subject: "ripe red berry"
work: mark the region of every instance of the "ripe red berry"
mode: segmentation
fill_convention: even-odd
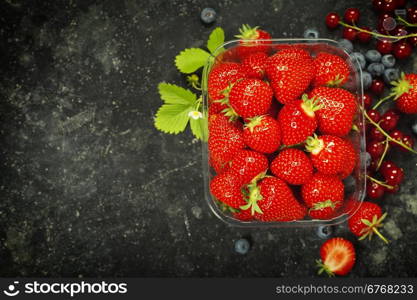
[[[413,148],[414,144],[414,140],[413,140],[412,136],[405,134],[404,133],[402,140],[402,142],[410,148]],[[403,151],[409,151],[403,147],[399,146]]]
[[[347,23],[351,24],[354,24],[358,22],[359,21],[360,13],[359,9],[355,8],[347,8],[344,15],[344,19]]]
[[[390,133],[391,138],[392,138],[398,141],[402,141],[403,137],[403,134],[400,130],[396,129],[394,131],[393,129]],[[394,142],[390,141],[390,145],[394,146],[398,146],[397,145],[402,148],[401,146],[400,146]]]
[[[373,0],[372,3],[375,10],[380,11],[382,10],[383,2],[385,1],[381,0]]]
[[[368,115],[370,119],[377,123],[378,123],[381,117],[379,112],[377,110],[371,109],[367,111],[367,115]]]
[[[378,141],[372,141],[366,145],[366,151],[370,154],[373,159],[376,159],[382,156],[384,149],[384,144]]]
[[[407,0],[396,0],[396,8],[402,8],[406,6],[407,2]]]
[[[407,41],[411,46],[416,47],[417,45],[417,36],[412,36],[408,38],[407,37]],[[416,33],[415,29],[412,33],[416,34],[414,33]]]
[[[383,161],[381,165],[379,170],[382,175],[384,178],[388,176],[390,170],[394,168],[398,168],[396,164],[394,162],[387,160],[385,161]]]
[[[406,41],[402,41],[395,43],[395,45],[393,47],[393,52],[394,56],[398,59],[403,59],[409,57],[412,53],[412,46]]]
[[[370,130],[369,135],[371,140],[377,141],[381,141],[380,142],[385,140],[385,136],[383,135],[379,129],[373,126]]]
[[[390,31],[390,35],[400,37],[408,34],[408,32],[405,26],[403,25],[397,25],[394,29]]]
[[[386,173],[384,177],[386,181],[387,184],[393,186],[399,185],[402,181],[404,177],[404,172],[402,168],[396,167],[392,167],[394,168],[390,168]]]
[[[396,23],[395,19],[391,13],[382,13],[378,18],[377,28],[380,33],[386,34],[388,33],[387,31],[393,30],[395,27],[397,23]]]
[[[374,79],[372,82],[370,89],[375,95],[379,95],[383,93],[384,89],[384,82],[380,79]]]
[[[417,7],[412,7],[407,9],[407,21],[413,24],[417,23]]]
[[[389,131],[387,132],[394,130],[398,123],[400,117],[398,113],[394,110],[390,109],[382,115],[380,120],[379,124],[384,131]]]
[[[339,24],[340,18],[338,14],[334,12],[330,12],[326,17],[325,22],[328,28],[332,29],[336,28]]]
[[[342,34],[343,38],[347,39],[348,40],[353,41],[355,40],[357,35],[357,31],[355,29],[351,28],[345,27]]]
[[[384,195],[385,189],[383,186],[377,183],[372,181],[368,181],[367,188],[367,196],[371,199],[378,199],[382,197]]]
[[[377,50],[382,54],[388,54],[392,52],[393,48],[393,44],[391,41],[384,39],[380,40],[379,39],[376,45]]]
[[[383,12],[393,12],[397,7],[396,0],[382,0],[381,8],[379,9]]]
[[[363,104],[365,108],[365,109],[369,109],[372,103],[372,98],[369,93],[365,93],[363,96]]]
[[[362,43],[368,43],[371,39],[372,35],[371,34],[367,32],[363,32],[359,31],[359,33],[357,35],[357,39]],[[372,31],[370,27],[364,26],[360,28],[368,31]]]

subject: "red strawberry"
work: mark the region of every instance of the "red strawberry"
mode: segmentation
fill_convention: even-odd
[[[254,151],[248,150],[239,150],[235,155],[231,163],[230,170],[234,173],[239,177],[243,183],[249,183],[253,178],[261,173],[266,172],[269,164],[268,160],[265,155]]]
[[[213,177],[210,183],[210,190],[213,196],[218,200],[224,203],[233,208],[238,208],[243,205],[246,205],[246,201],[244,199],[243,194],[241,190],[242,184],[239,177],[234,174],[230,172],[219,174]]]
[[[396,102],[395,100],[396,106],[401,112],[408,114],[413,114],[417,113],[417,74],[406,74],[402,73],[400,78],[397,82],[393,82],[394,87],[392,89],[392,93],[395,94]]]
[[[310,137],[306,140],[306,147],[307,151],[311,152],[310,156],[314,167],[321,173],[331,175],[335,175],[346,172],[346,162],[347,158],[351,158],[350,154],[350,150],[346,141],[340,137],[327,135]]]
[[[273,118],[269,116],[257,116],[259,117],[249,118],[246,123],[243,130],[243,139],[246,145],[254,150],[265,153],[271,153],[277,150],[280,145],[281,139],[281,133],[278,122]]]
[[[268,59],[266,69],[266,73],[271,83],[275,96],[279,102],[285,104],[298,98],[307,88],[315,75],[315,71],[313,61],[310,56],[306,57],[299,53],[304,53],[306,50],[298,50],[294,47],[278,52],[269,58]]]
[[[350,71],[349,67],[345,60],[339,56],[327,53],[322,52],[317,55],[314,60],[314,64],[316,69],[316,75],[312,85],[317,86],[321,86],[325,85],[332,86],[340,86],[347,82],[349,77]]]
[[[354,214],[356,210],[360,207],[361,203],[361,202],[358,201],[357,198],[352,195],[345,203],[345,205],[343,209],[343,212],[348,214],[350,215]]]
[[[209,163],[212,168],[213,166],[213,168],[217,174],[223,173],[229,170],[230,166],[230,162],[225,162],[217,159],[217,160],[210,156],[209,154]]]
[[[243,140],[242,130],[238,128],[238,123],[230,122],[226,116],[220,114],[216,114],[209,117],[209,133],[208,146],[210,157],[217,165],[224,166],[228,162],[232,160],[237,152],[245,147]]]
[[[250,70],[249,74],[249,77],[259,79],[263,79],[264,76],[266,63],[268,56],[265,52],[258,52],[250,54],[248,56],[244,58],[241,65],[246,67]]]
[[[208,113],[209,115],[218,114],[222,112],[224,110],[228,108],[229,107],[225,104],[218,101],[213,101],[209,104]]]
[[[271,172],[277,177],[285,181],[290,184],[299,185],[303,184],[307,182],[311,179],[313,172],[313,167],[311,162],[307,155],[303,151],[296,149],[290,148],[282,151],[278,154],[271,164]]]
[[[334,213],[342,206],[344,198],[344,186],[341,180],[337,176],[331,175],[327,175],[316,173],[309,182],[303,185],[301,191],[303,200],[309,208],[309,215],[315,219],[328,219],[334,216]]]
[[[317,260],[317,264],[320,269],[318,273],[321,274],[324,270],[329,276],[340,275],[345,275],[350,272],[353,267],[355,263],[356,257],[355,250],[353,244],[349,241],[345,239],[339,237],[335,237],[328,240],[321,246],[320,250],[320,254],[321,260]]]
[[[244,118],[248,118],[258,116],[266,113],[271,105],[273,94],[271,87],[265,82],[257,79],[243,79],[233,85],[230,91],[229,96],[229,103],[231,107],[232,107],[236,114]]]
[[[346,146],[345,158],[345,162],[343,170],[341,170],[340,175],[339,173],[341,179],[343,179],[349,176],[353,171],[357,163],[358,159],[358,154],[355,148],[351,142],[347,140],[345,140]]]
[[[370,240],[374,233],[378,235],[386,244],[388,241],[378,230],[378,228],[382,227],[382,221],[386,218],[387,213],[382,214],[382,211],[379,205],[371,202],[364,201],[362,203],[357,211],[353,211],[348,221],[348,226],[350,231],[354,234],[359,237],[359,240],[365,239],[367,236]]]
[[[261,29],[257,26],[253,28],[246,24],[244,24],[239,30],[240,34],[235,36],[242,40],[239,41],[239,45],[237,49],[237,55],[242,59],[253,53],[260,52],[264,52],[264,53],[268,52],[269,48],[271,48],[267,45],[271,43],[268,41],[257,41],[260,40],[267,40],[271,39],[271,35],[267,32]]]
[[[247,210],[240,210],[234,213],[233,212],[233,217],[241,221],[250,221],[254,219],[254,217],[252,215],[250,210],[249,209]]]
[[[302,48],[304,46],[302,45],[279,45],[276,47],[279,52],[278,52],[281,57],[292,58],[311,59],[311,54],[310,56],[309,52]]]
[[[299,203],[295,198],[291,190],[285,182],[275,177],[266,177],[258,184],[253,183],[248,186],[248,193],[247,204],[240,208],[244,210],[250,210],[256,219],[263,221],[293,221],[302,219],[306,213],[306,208]]]
[[[305,141],[307,137],[314,133],[317,127],[317,123],[315,115],[315,111],[319,110],[320,106],[316,104],[318,100],[308,99],[306,95],[303,95],[302,100],[296,100],[284,105],[284,106],[280,111],[278,115],[278,120],[282,134],[282,143],[285,145],[291,145],[300,143]]]
[[[231,84],[237,81],[238,79],[247,78],[247,68],[243,68],[241,64],[228,62],[215,65],[210,72],[208,79],[208,94],[210,98],[210,101],[219,100],[225,97],[223,91]]]
[[[357,108],[355,96],[346,90],[340,88],[318,87],[313,90],[309,95],[310,98],[315,97],[320,100],[321,108],[316,114],[318,122],[318,127],[321,133],[339,136],[344,136],[348,134],[352,127],[354,118]]]

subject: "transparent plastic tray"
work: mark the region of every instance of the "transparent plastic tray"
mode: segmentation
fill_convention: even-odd
[[[340,47],[336,41],[328,39],[273,39],[261,41],[268,44],[270,51],[269,55],[273,55],[281,46],[290,45],[296,45],[308,51],[313,57],[320,52],[326,52],[338,55],[345,59],[351,70],[351,74],[348,82],[343,85],[344,88],[356,95],[358,107],[354,122],[359,131],[352,131],[347,137],[353,144],[359,154],[359,158],[356,166],[351,176],[344,180],[345,186],[345,200],[352,196],[361,203],[365,197],[366,185],[366,152],[364,120],[363,114],[360,110],[358,105],[363,106],[363,92],[361,76],[361,69],[357,60],[351,57],[344,49]],[[207,204],[214,214],[221,220],[232,226],[247,227],[300,227],[326,225],[335,225],[346,221],[353,212],[349,212],[344,211],[334,218],[325,220],[309,219],[287,222],[240,221],[220,209],[216,201],[210,192],[209,186],[211,178],[215,175],[214,170],[210,167],[208,159],[208,145],[205,141],[202,146],[204,188],[205,198]],[[208,76],[213,66],[218,63],[227,61],[234,62],[240,62],[234,58],[233,52],[239,44],[239,40],[233,40],[225,43],[215,51],[214,55],[209,58],[203,70],[203,93],[204,113],[207,114],[209,102],[207,90],[207,84]],[[355,206],[356,210],[360,206]]]

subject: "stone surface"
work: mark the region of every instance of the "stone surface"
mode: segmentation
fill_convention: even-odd
[[[322,37],[337,37],[338,33],[329,31],[323,26],[325,16],[330,9],[342,12],[346,7],[355,6],[362,8],[364,24],[373,25],[370,4],[360,0],[338,1],[251,1],[187,1],[137,0],[109,1],[38,1],[9,0],[0,2],[1,67],[0,103],[1,119],[0,276],[225,276],[229,277],[316,276],[315,262],[322,240],[316,236],[314,228],[252,229],[232,228],[219,221],[208,209],[203,196],[203,179],[201,169],[201,145],[188,132],[175,136],[160,133],[153,127],[153,116],[161,103],[156,88],[157,83],[164,81],[185,85],[185,81],[173,65],[174,56],[185,47],[202,47],[214,26],[223,26],[230,40],[243,22],[261,26],[271,32],[274,37],[300,37],[307,28],[316,28]],[[359,242],[340,224],[334,234],[354,240],[359,258],[351,276],[415,276],[417,271],[416,245],[417,223],[416,168],[417,156],[397,154],[392,158],[405,168],[406,178],[400,194],[383,198],[381,202],[390,217],[385,233],[392,243],[387,247],[381,241]],[[204,25],[199,21],[200,10],[211,5],[218,13],[217,21],[211,26]],[[238,255],[233,251],[234,241],[242,237],[248,238],[253,246],[247,255]],[[413,117],[405,117],[401,122],[408,132]],[[417,66],[417,60],[414,56],[409,67]]]

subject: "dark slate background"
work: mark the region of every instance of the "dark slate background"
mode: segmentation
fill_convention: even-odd
[[[374,25],[375,17],[370,8],[370,1],[357,0],[341,1],[264,0],[232,1],[228,0],[204,1],[123,0],[119,1],[41,1],[1,0],[0,5],[1,138],[0,261],[0,276],[160,276],[201,277],[208,276],[245,277],[316,276],[315,262],[322,241],[312,228],[282,229],[242,229],[228,227],[211,214],[204,201],[200,154],[201,146],[188,131],[175,137],[160,133],[153,127],[153,116],[161,103],[155,86],[162,81],[184,84],[184,79],[173,66],[174,56],[183,48],[203,46],[211,30],[217,25],[222,26],[230,40],[243,22],[261,26],[271,32],[274,37],[300,37],[306,28],[318,28],[322,37],[337,37],[338,33],[328,32],[324,25],[324,17],[330,9],[342,12],[349,6],[360,7],[363,13],[362,24]],[[388,247],[376,239],[370,242],[357,242],[344,225],[336,227],[336,234],[355,241],[358,257],[352,276],[415,276],[417,272],[417,235],[416,156],[401,154],[393,158],[406,170],[406,181],[400,194],[380,200],[389,214],[384,232],[392,242]],[[244,257],[233,252],[233,242],[242,236],[252,240],[252,250]],[[201,8],[214,7],[218,13],[217,22],[211,26],[204,26],[199,19]],[[413,57],[406,62],[411,69],[417,62]],[[405,127],[411,122],[411,117],[401,120]]]

